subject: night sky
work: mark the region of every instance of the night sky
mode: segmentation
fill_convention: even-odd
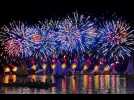
[[[2,26],[4,24],[8,24],[10,21],[15,20],[19,20],[26,21],[30,23],[35,23],[39,20],[44,18],[48,18],[48,19],[52,18],[55,19],[59,18],[63,18],[67,15],[72,13],[73,12],[77,11],[80,13],[89,15],[97,17],[108,17],[112,15],[112,14],[116,14],[116,15],[125,17],[126,19],[132,23],[134,23],[134,10],[133,12],[134,6],[132,0],[131,1],[129,0],[4,0],[0,0],[0,26]]]
[[[128,21],[129,19],[132,23],[133,18],[134,20],[133,6],[133,2],[129,0],[7,0],[2,0],[5,2],[0,1],[0,23],[1,25],[6,24],[10,21],[13,20],[21,20],[28,21],[31,23],[33,23],[39,20],[39,19],[48,18],[54,18],[63,17],[63,18],[67,15],[77,10],[80,13],[86,14],[97,17],[107,16],[111,16],[112,14],[116,13],[116,15],[125,17]]]

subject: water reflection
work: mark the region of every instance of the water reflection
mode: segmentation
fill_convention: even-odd
[[[36,75],[34,74],[32,75],[31,76],[31,82],[36,82]]]
[[[71,78],[72,91],[73,94],[77,93],[77,81],[76,83],[77,79],[76,81],[76,76],[72,75]]]
[[[92,89],[93,85],[92,82],[93,84],[92,77],[93,76],[89,76],[88,80],[89,79],[88,83],[89,81],[88,85],[89,83],[89,89],[88,93],[91,94],[92,94]]]
[[[5,84],[14,83],[16,82],[17,78],[15,74],[11,75],[8,74],[4,75],[3,80],[4,85]]]
[[[105,84],[104,82],[105,86],[105,93],[109,93],[110,91],[109,92],[110,86],[110,75],[106,75],[104,76],[104,80]]]
[[[62,86],[61,89],[62,87],[62,93],[65,94],[66,94],[66,87],[67,89],[66,85],[67,86],[66,82],[66,78],[62,79],[62,84],[61,82]]]
[[[118,77],[116,77],[116,86],[117,84],[116,89],[116,93],[119,94],[120,92],[120,78]]]
[[[51,93],[54,94],[56,94],[56,87],[52,87],[51,89]]]
[[[96,92],[99,88],[99,75],[95,75],[93,79],[94,79],[94,88]]]
[[[47,75],[42,75],[41,78],[41,82],[44,83],[45,83],[47,79]]]
[[[84,91],[86,91],[87,94],[88,92],[89,83],[89,79],[88,75],[83,75],[83,85]]]
[[[105,87],[104,80],[104,76],[102,74],[100,77],[100,92],[103,93]]]
[[[5,75],[3,78],[3,83],[8,84],[9,82],[9,75]]]
[[[115,91],[116,87],[116,75],[112,75],[111,78],[111,93],[115,93],[116,89]]]
[[[43,89],[27,88],[18,88],[12,87],[14,88],[3,87],[0,89],[0,93],[9,94],[17,94],[15,93],[24,94],[84,94],[96,94],[100,93],[104,94],[108,93],[117,94],[123,93],[122,94],[128,93],[132,93],[134,90],[134,86],[131,84],[134,83],[134,79],[128,80],[125,76],[113,75],[93,75],[95,76],[87,75],[78,75],[66,76],[63,78],[56,78],[53,76],[41,75],[43,76],[31,75],[30,78],[32,82],[38,81],[39,80],[44,83],[47,81],[45,80],[51,80],[54,84],[55,82],[55,86],[54,86],[47,90]],[[4,79],[3,83],[8,83],[9,76],[5,76]],[[17,81],[25,82],[22,80],[26,80],[26,78],[22,79],[23,78],[17,78]],[[14,82],[16,81],[15,79]],[[131,88],[131,92],[130,90]]]

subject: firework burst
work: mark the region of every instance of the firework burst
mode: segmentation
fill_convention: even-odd
[[[55,26],[57,25],[58,21],[49,20],[51,21],[48,20],[44,20],[46,21],[41,21],[39,22],[41,26],[40,29],[40,33],[42,34],[42,38],[43,38],[42,44],[39,50],[40,55],[44,55],[41,57],[47,59],[48,57],[54,55],[52,54],[56,54],[56,50],[57,46],[56,40],[57,36],[55,30]]]
[[[99,39],[98,44],[101,46],[99,50],[98,48],[98,52],[102,52],[103,55],[108,57],[110,59],[117,59],[115,60],[123,59],[123,60],[128,57],[130,57],[132,52],[134,49],[133,50],[134,42],[134,34],[131,32],[133,32],[132,27],[131,27],[125,22],[121,20],[115,20],[117,21],[112,20],[114,21],[107,21],[102,25],[104,26],[100,28],[98,32],[100,33],[97,38]]]
[[[44,60],[45,59],[51,58],[53,55],[57,57],[57,56],[64,55],[62,56],[67,55],[68,60],[69,58],[73,59],[76,57],[75,56],[79,58],[85,55],[89,54],[94,57],[98,60],[101,58],[105,58],[109,60],[118,60],[123,59],[123,60],[131,56],[131,54],[134,49],[133,50],[134,44],[134,36],[132,27],[131,27],[125,22],[121,20],[117,20],[107,21],[100,25],[97,32],[97,29],[95,24],[92,20],[91,22],[91,17],[87,16],[86,18],[84,15],[80,15],[79,16],[77,12],[72,14],[74,15],[73,16],[69,16],[62,20],[52,21],[54,20],[45,20],[36,25],[28,26],[28,25],[21,22],[13,22],[11,23],[7,26],[2,27],[2,31],[0,34],[0,52],[0,56],[5,57],[7,60],[6,56],[12,57],[18,57],[23,58],[34,57],[37,59],[39,58]]]
[[[75,52],[74,51],[78,53],[82,53],[86,51],[87,48],[89,50],[90,45],[91,47],[93,37],[96,35],[94,25],[90,20],[90,17],[87,17],[87,18],[82,15],[80,16],[79,17],[78,13],[74,13],[73,17],[68,17],[64,20],[60,22],[57,29],[58,29],[58,30],[57,34],[58,32],[57,40],[59,44],[60,49],[61,53],[62,51],[66,51],[71,53]]]
[[[29,27],[27,27],[24,23],[20,22],[13,22],[8,25],[10,26],[4,26],[2,27],[2,31],[7,34],[8,34],[8,37],[4,40],[6,41],[3,41],[4,50],[5,50],[10,57],[10,55],[14,56],[18,56],[23,57],[30,56],[32,55],[31,46],[33,45],[31,45],[29,40],[27,36],[28,33],[29,35],[28,31],[29,33]]]
[[[20,41],[15,39],[11,39],[7,40],[4,44],[4,49],[8,54],[10,56],[20,56],[20,55],[22,51],[22,45]]]

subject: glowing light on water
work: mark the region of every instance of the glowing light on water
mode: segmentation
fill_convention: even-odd
[[[56,87],[52,87],[51,89],[51,93],[54,94],[56,93]]]
[[[5,72],[10,72],[10,68],[8,67],[6,67],[4,71]]]
[[[84,65],[83,69],[84,71],[88,69],[88,66],[86,65]]]
[[[52,64],[51,67],[54,71],[54,68],[55,70],[56,64]]]
[[[110,71],[110,66],[108,65],[106,65],[104,69],[104,73],[106,71]]]
[[[114,62],[117,64],[119,64],[119,61]]]
[[[104,76],[102,74],[100,77],[100,89],[103,90],[104,88]]]
[[[94,85],[96,90],[100,89],[99,88],[99,75],[95,75],[94,78]]]
[[[47,75],[43,75],[42,77],[41,75],[41,82],[45,83],[47,78]]]
[[[42,67],[44,70],[47,68],[47,64],[43,64]]]
[[[36,65],[33,65],[32,68],[34,70],[36,70]]]
[[[116,75],[112,75],[111,78],[111,82],[112,82],[111,86],[112,90],[112,93],[115,93],[116,87]]]
[[[16,77],[17,79],[16,75],[12,75],[12,79],[14,84],[16,81]]]
[[[78,64],[73,63],[75,64],[72,64],[72,69],[76,69],[77,65]]]
[[[88,75],[84,75],[83,77],[83,81],[84,89],[87,90],[88,90],[89,84],[89,76]]]
[[[110,75],[106,75],[104,76],[105,82],[105,88],[108,89],[110,88]]]
[[[9,75],[5,75],[3,81],[3,83],[8,84],[9,82]]]
[[[88,86],[89,90],[88,93],[92,94],[93,82],[93,77],[89,75],[89,88]]]
[[[62,69],[65,69],[66,68],[66,64],[64,63],[61,65]]]
[[[15,67],[11,70],[14,72],[16,72],[17,71],[17,67]]]
[[[33,74],[31,77],[31,81],[34,82],[36,82],[36,75]]]
[[[95,65],[93,72],[96,72],[94,73],[99,72],[99,66],[97,65]]]
[[[71,78],[72,84],[72,92],[75,94],[77,91],[77,85],[76,80],[74,76],[74,74]]]
[[[66,93],[67,84],[66,83],[66,79],[62,79],[62,93]]]

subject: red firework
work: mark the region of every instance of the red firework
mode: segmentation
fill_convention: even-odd
[[[4,48],[6,52],[7,52],[9,56],[19,56],[21,54],[22,48],[21,43],[15,39],[9,39],[11,40],[7,40],[4,44]]]
[[[33,35],[32,38],[33,42],[37,43],[41,41],[41,35],[37,33]]]

